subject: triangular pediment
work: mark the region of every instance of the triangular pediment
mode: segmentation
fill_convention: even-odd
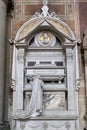
[[[34,19],[33,21],[29,21],[24,24],[19,30],[16,36],[16,41],[20,41],[24,39],[30,34],[33,32],[35,31],[33,30],[38,30],[39,27],[44,26],[45,27],[46,26],[47,27],[48,25],[48,28],[51,28],[57,32],[57,30],[59,34],[60,32],[60,36],[61,35],[67,39],[73,41],[75,40],[73,34],[72,36],[72,32],[71,29],[67,26],[69,25],[67,25],[63,22],[56,19],[50,18],[44,19],[46,18],[41,18],[37,19],[36,20]]]

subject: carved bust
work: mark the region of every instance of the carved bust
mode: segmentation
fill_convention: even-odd
[[[54,46],[56,42],[56,39],[54,35],[49,32],[44,31],[36,35],[35,39],[35,43],[39,46]]]

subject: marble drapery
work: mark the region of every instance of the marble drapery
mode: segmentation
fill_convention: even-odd
[[[39,75],[36,75],[34,78],[32,84],[31,82],[32,92],[30,102],[28,103],[27,108],[23,111],[16,111],[15,116],[14,114],[14,119],[26,119],[31,117],[35,117],[41,114],[42,110],[42,91],[43,81],[41,80]]]

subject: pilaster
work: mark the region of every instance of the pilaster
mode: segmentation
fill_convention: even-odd
[[[24,49],[22,48],[20,49],[19,49],[17,57],[17,71],[18,69],[17,73],[16,78],[17,76],[17,83],[18,87],[17,85],[17,91],[16,91],[18,99],[17,104],[18,104],[16,108],[20,110],[23,110],[23,91],[24,81],[23,83],[24,79],[24,71],[23,73],[24,67]],[[21,99],[21,100],[20,101],[20,99]]]
[[[74,93],[73,89],[74,83],[74,67],[73,54],[73,49],[71,48],[66,48],[66,56],[67,60],[66,58],[67,70],[67,81],[68,95],[68,109],[70,110],[74,110],[74,98],[73,100],[74,96],[73,98]]]

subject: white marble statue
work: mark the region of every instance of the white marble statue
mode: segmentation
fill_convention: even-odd
[[[34,78],[32,83],[31,84],[32,88],[32,92],[30,101],[28,105],[27,104],[27,108],[23,111],[16,111],[15,116],[14,114],[14,119],[26,119],[31,117],[35,117],[41,114],[42,110],[42,91],[43,81],[41,80],[39,75],[36,75]]]

